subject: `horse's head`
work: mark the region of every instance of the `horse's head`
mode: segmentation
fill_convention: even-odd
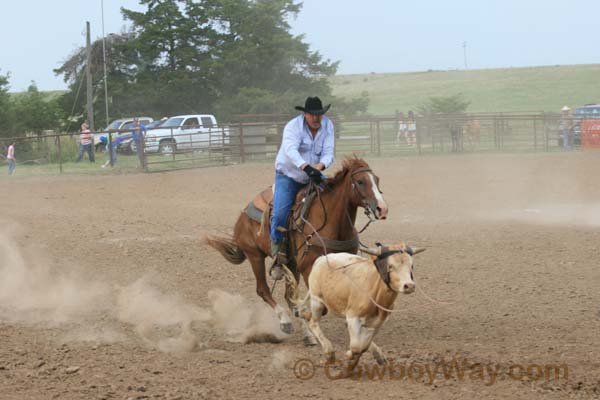
[[[387,217],[388,207],[379,188],[379,178],[373,172],[367,163],[363,160],[356,157],[344,159],[343,168],[334,178],[334,181],[343,179],[348,183],[350,202],[357,207],[363,207],[372,213],[376,219],[384,219]]]

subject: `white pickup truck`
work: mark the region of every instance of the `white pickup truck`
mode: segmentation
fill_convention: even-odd
[[[228,128],[218,126],[216,118],[213,115],[203,114],[201,115],[181,115],[171,117],[159,126],[158,128],[147,131],[145,141],[145,152],[158,152],[164,154],[171,154],[176,151],[197,150],[217,150],[226,148],[230,144],[229,132]]]

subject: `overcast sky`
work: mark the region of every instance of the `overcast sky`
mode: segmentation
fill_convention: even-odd
[[[600,21],[600,0],[488,0],[421,1],[385,0],[306,0],[302,11],[291,23],[295,34],[305,34],[306,41],[328,59],[341,61],[339,73],[400,72],[434,69],[456,69],[465,67],[463,44],[465,41],[468,68],[485,68],[600,63],[599,33]],[[91,21],[93,39],[102,35],[100,0],[59,0],[47,1],[20,0],[2,2],[3,17],[0,26],[0,75],[10,71],[11,91],[24,91],[33,79],[41,90],[65,89],[66,84],[51,71],[60,65],[76,47],[85,44],[85,20]],[[120,32],[125,25],[119,8],[141,9],[137,0],[104,0],[105,33]]]

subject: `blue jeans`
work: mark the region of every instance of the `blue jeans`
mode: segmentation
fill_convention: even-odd
[[[14,159],[8,159],[8,174],[11,175],[13,174],[16,168],[16,160]]]
[[[287,229],[287,222],[290,211],[294,203],[296,195],[304,185],[278,172],[275,174],[275,189],[273,203],[273,212],[271,222],[270,236],[272,241],[276,243],[281,243],[284,234],[276,229],[279,226]]]
[[[79,154],[77,159],[76,162],[80,162],[81,161],[83,157],[84,151],[88,153],[88,157],[90,162],[95,162],[94,147],[92,143],[85,145],[80,144],[79,150]]]
[[[563,148],[566,150],[572,150],[573,142],[573,133],[569,130],[564,128],[563,133]]]

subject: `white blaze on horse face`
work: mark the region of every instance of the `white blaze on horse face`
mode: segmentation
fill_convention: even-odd
[[[375,212],[377,218],[382,219],[386,218],[388,211],[388,207],[378,187],[374,178],[373,174],[369,173],[369,176],[372,184],[372,188],[374,196],[377,201],[377,209]]]

